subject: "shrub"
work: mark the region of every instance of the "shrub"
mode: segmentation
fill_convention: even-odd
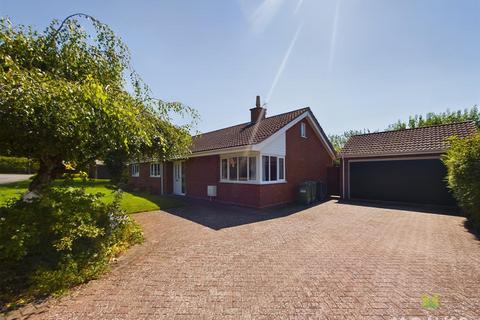
[[[35,173],[38,169],[38,163],[27,158],[19,157],[12,157],[0,156],[0,173]]]
[[[0,209],[0,302],[4,310],[14,306],[15,301],[26,300],[51,294],[60,294],[70,287],[97,277],[105,270],[111,259],[130,246],[143,240],[142,234],[138,225],[124,212],[119,209],[120,192],[112,203],[106,204],[99,201],[100,194],[92,195],[79,188],[51,188],[42,197],[29,202],[12,202]]]
[[[471,224],[476,230],[480,230],[480,133],[468,138],[460,139],[454,136],[450,141],[451,145],[443,160],[448,170],[447,181],[449,187],[452,191],[459,204],[464,211]]]

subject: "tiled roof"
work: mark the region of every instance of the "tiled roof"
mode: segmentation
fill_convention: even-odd
[[[373,156],[420,153],[426,153],[445,152],[448,146],[448,138],[454,135],[460,137],[465,137],[476,132],[475,122],[469,121],[449,124],[437,125],[425,127],[373,133],[352,136],[341,151],[340,155],[346,157]]]
[[[295,119],[306,112],[310,111],[309,107],[300,109],[266,118],[256,123],[249,122],[195,136],[193,139],[192,153],[206,151],[257,144],[263,141]]]

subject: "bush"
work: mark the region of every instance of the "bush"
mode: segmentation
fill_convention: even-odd
[[[120,192],[112,203],[106,204],[99,201],[100,194],[92,195],[79,188],[52,188],[41,197],[30,202],[12,202],[0,209],[0,302],[4,310],[15,307],[15,303],[50,294],[60,294],[70,287],[97,277],[105,270],[112,258],[132,245],[141,242],[143,238],[139,226],[124,212],[119,209]]]
[[[27,158],[10,157],[0,156],[0,173],[35,173],[38,169],[38,163]]]
[[[447,180],[448,184],[459,204],[464,211],[471,224],[476,230],[480,231],[480,133],[469,138],[461,139],[454,137],[450,139],[451,145],[443,159],[448,171]]]

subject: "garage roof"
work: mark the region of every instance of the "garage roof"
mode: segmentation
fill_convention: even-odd
[[[352,136],[347,142],[339,156],[344,157],[366,157],[392,155],[412,154],[441,153],[445,152],[448,146],[448,138],[451,136],[465,137],[474,134],[477,130],[474,121],[467,121],[448,124],[437,125],[418,128],[379,132]]]

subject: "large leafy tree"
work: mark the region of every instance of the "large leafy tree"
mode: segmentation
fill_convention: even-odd
[[[109,27],[88,15],[75,14],[60,22],[54,20],[44,32],[39,32],[28,26],[15,26],[7,19],[0,19],[0,149],[14,156],[23,156],[38,160],[40,167],[37,175],[30,185],[30,190],[37,192],[64,173],[66,164],[81,168],[97,159],[101,159],[112,153],[124,153],[128,158],[151,157],[161,159],[188,154],[191,141],[189,131],[197,116],[195,111],[179,103],[169,103],[152,98],[150,91],[131,67],[128,49]],[[171,121],[172,112],[190,115],[193,121],[186,125],[180,126],[173,125]],[[78,19],[89,22],[94,31],[87,34]]]
[[[448,110],[444,112],[436,113],[431,112],[426,114],[425,116],[421,115],[410,116],[408,121],[401,121],[399,120],[395,123],[388,126],[387,130],[394,130],[410,128],[415,128],[433,125],[444,124],[465,121],[474,121],[480,129],[480,112],[477,106],[475,105],[469,109],[453,111]]]

